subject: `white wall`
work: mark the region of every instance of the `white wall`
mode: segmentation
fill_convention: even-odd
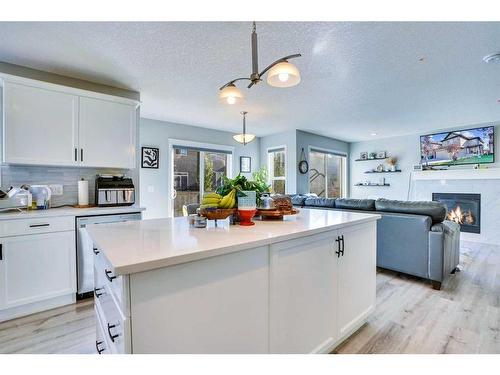
[[[420,134],[378,139],[372,141],[356,142],[350,144],[350,197],[355,198],[382,198],[403,200],[412,199],[408,194],[409,188],[413,188],[413,182],[410,181],[412,166],[420,162]],[[353,161],[359,158],[362,151],[372,152],[381,151],[387,151],[389,156],[396,156],[398,159],[398,166],[402,173],[365,174],[365,171],[375,167],[383,162],[383,160],[364,161],[359,162]],[[476,124],[457,127],[452,129],[436,130],[436,132],[451,130],[456,130],[495,125],[495,146],[497,149],[500,144],[500,125],[496,123]],[[380,177],[384,177],[391,187],[359,187],[354,185],[359,182],[369,181],[378,182]],[[490,168],[500,168],[500,153],[496,152],[496,162],[491,164],[485,164]]]
[[[233,156],[233,175],[239,174],[239,156],[250,156],[252,159],[252,172],[258,169],[260,165],[259,144],[258,138],[254,141],[244,146],[234,141],[232,137],[233,133],[226,132],[191,126],[141,118],[140,122],[140,146],[148,146],[160,148],[160,152],[159,169],[140,169],[140,185],[141,183],[140,200],[141,206],[147,207],[144,216],[146,219],[167,217],[168,213],[167,209],[168,195],[168,167],[170,163],[168,152],[168,146],[169,138],[174,139],[208,143],[213,144],[227,145],[235,147],[235,152]],[[249,178],[252,174],[244,174]]]

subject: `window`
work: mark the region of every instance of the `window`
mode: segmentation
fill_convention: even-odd
[[[309,191],[316,194],[320,197],[333,198],[338,198],[346,196],[346,156],[327,151],[321,150],[311,149],[309,153]]]
[[[231,177],[232,161],[232,151],[229,147],[214,145],[210,148],[201,147],[207,145],[184,141],[175,141],[172,145],[172,187],[173,191],[170,209],[174,216],[179,216],[183,215],[183,206],[190,204],[200,203],[204,193],[215,191],[217,187],[222,185],[224,176]]]
[[[271,186],[274,193],[281,194],[285,194],[286,190],[286,148],[278,148],[274,149],[268,150],[268,160],[269,182]]]

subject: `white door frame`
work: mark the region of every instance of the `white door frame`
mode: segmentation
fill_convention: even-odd
[[[311,150],[316,150],[320,152],[329,153],[338,156],[344,157],[342,164],[343,179],[342,184],[342,194],[341,198],[347,198],[347,189],[348,185],[347,180],[348,179],[347,172],[347,162],[348,154],[344,152],[324,148],[320,147],[316,147],[312,145],[308,145],[308,152],[307,157],[310,162],[310,156]],[[308,180],[307,178],[308,190],[307,190],[310,194],[309,172],[308,173]],[[327,180],[325,175],[325,184]]]
[[[174,150],[173,146],[177,145],[185,147],[200,148],[209,149],[215,151],[224,151],[229,152],[229,155],[227,163],[228,178],[232,178],[233,174],[233,159],[235,151],[235,147],[231,146],[207,143],[169,138],[168,141],[168,155],[167,194],[168,199],[167,202],[167,217],[173,217],[173,207],[174,191],[173,187],[174,177]],[[200,186],[203,187],[203,176],[200,174]],[[201,159],[199,163],[204,163]]]

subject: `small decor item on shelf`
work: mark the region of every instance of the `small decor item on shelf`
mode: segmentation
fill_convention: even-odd
[[[371,152],[369,155],[369,159],[376,159],[377,155],[377,153],[375,152]]]
[[[378,151],[376,155],[377,160],[378,159],[382,159],[386,158],[386,151]]]
[[[379,164],[376,169],[376,171],[380,173],[384,171],[384,167],[383,164]]]
[[[301,153],[301,159],[298,165],[299,172],[302,174],[306,174],[309,170],[309,167],[304,150],[304,148],[302,148]]]
[[[360,160],[367,160],[368,158],[368,152],[361,152],[360,155]]]
[[[389,157],[386,159],[387,165],[388,163],[390,167],[390,171],[395,172],[397,169],[397,160],[399,160],[395,157]]]

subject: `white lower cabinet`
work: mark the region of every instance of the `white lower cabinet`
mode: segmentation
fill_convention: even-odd
[[[336,325],[337,307],[337,258],[334,245],[335,231],[271,245],[270,279],[270,328],[270,352],[275,353],[300,353],[321,352],[332,346],[336,339],[337,330]]]
[[[76,289],[76,267],[75,236],[74,231],[66,231],[40,234],[33,234],[0,238],[1,253],[0,268],[0,321],[28,314],[74,301]]]
[[[342,251],[341,255],[338,259],[338,291],[338,319],[339,337],[344,338],[359,328],[362,323],[375,307],[376,299],[376,240],[376,225],[359,225],[345,228],[338,232],[341,239],[340,247]]]
[[[96,351],[107,348],[109,353],[327,353],[331,351],[364,323],[375,305],[376,269],[376,222],[370,222],[264,246],[139,273],[114,277],[114,272],[108,273],[111,279],[103,277],[110,266],[102,252],[95,258],[97,331]],[[121,286],[112,286],[119,281]]]

